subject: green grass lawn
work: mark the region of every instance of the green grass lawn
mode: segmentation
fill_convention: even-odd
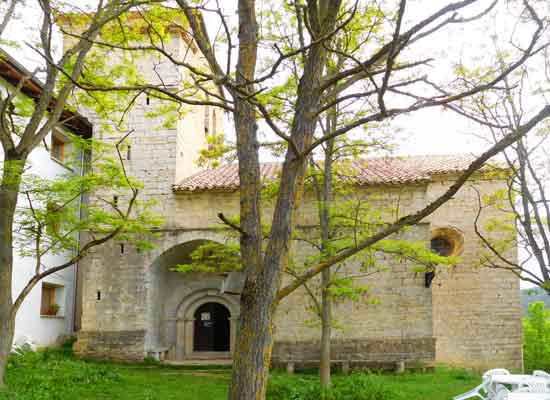
[[[69,354],[50,352],[29,353],[11,358],[7,375],[8,390],[0,393],[0,400],[37,400],[48,399],[63,400],[90,399],[129,400],[221,400],[226,398],[230,375],[230,369],[222,367],[173,367],[153,365],[129,365],[81,361]],[[391,399],[416,400],[439,400],[448,399],[477,385],[481,376],[466,371],[441,368],[434,372],[424,373],[406,373],[402,375],[384,374],[372,374],[350,377],[335,375],[334,380],[340,395],[326,397],[331,400],[387,400]],[[320,395],[302,394],[304,388],[316,388],[318,378],[313,374],[300,373],[291,376],[275,371],[271,375],[269,399],[311,400],[318,399]],[[362,395],[355,396],[357,381],[369,383]]]
[[[94,385],[83,385],[66,397],[60,396],[59,399],[81,399],[85,400],[100,399],[110,399],[155,400],[159,399],[174,400],[209,400],[226,399],[229,380],[229,370],[193,370],[140,366],[112,366],[119,375],[119,379],[114,382],[110,382]]]

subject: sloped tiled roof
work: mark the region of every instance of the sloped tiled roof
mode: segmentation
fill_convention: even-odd
[[[459,173],[465,170],[476,157],[468,154],[461,154],[457,155],[440,155],[418,156],[370,158],[358,160],[354,164],[356,172],[352,178],[359,185],[395,184],[416,183],[430,181],[434,175]],[[172,187],[175,192],[229,191],[239,189],[238,163],[224,165],[213,169],[204,170],[184,179]],[[271,181],[278,177],[282,164],[278,162],[261,163],[261,172],[263,182]]]

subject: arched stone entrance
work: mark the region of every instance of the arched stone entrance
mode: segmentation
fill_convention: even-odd
[[[230,314],[228,309],[220,303],[214,302],[203,303],[195,312],[194,317],[195,320],[194,325],[193,348],[194,352],[230,352]]]
[[[219,293],[227,274],[221,273],[191,272],[187,273],[174,272],[172,269],[175,265],[189,263],[191,252],[201,244],[207,241],[216,241],[222,245],[221,239],[213,235],[207,235],[203,232],[193,233],[188,233],[175,236],[168,236],[163,244],[164,250],[159,252],[155,257],[147,273],[147,309],[145,317],[147,322],[147,327],[145,335],[145,350],[150,353],[164,353],[166,358],[172,360],[181,360],[197,356],[202,358],[206,357],[221,358],[230,356],[236,328],[235,323],[239,314],[239,301],[238,296]],[[219,303],[225,309],[227,316],[222,319],[229,323],[228,335],[229,339],[229,345],[216,345],[213,351],[201,350],[194,352],[195,313],[204,303]],[[170,246],[171,243],[180,241],[184,242]]]
[[[176,356],[178,360],[193,358],[230,358],[235,342],[236,325],[239,314],[239,307],[238,298],[224,294],[220,294],[218,290],[203,290],[186,297],[179,306],[177,316],[177,333]]]

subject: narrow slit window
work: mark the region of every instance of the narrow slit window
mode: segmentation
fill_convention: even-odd
[[[204,109],[204,130],[205,136],[208,136],[209,132],[210,118],[210,111],[209,106],[205,106]]]
[[[212,132],[215,136],[217,133],[217,115],[216,110],[213,110],[212,127]]]
[[[125,251],[124,247],[124,244],[121,243],[119,246],[120,246],[120,253],[123,254],[124,254],[124,249]]]
[[[146,105],[150,105],[150,98],[148,95],[146,98]]]
[[[100,301],[101,299],[101,292],[99,289],[97,292],[97,300]]]

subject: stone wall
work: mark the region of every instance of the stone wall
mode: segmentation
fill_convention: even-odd
[[[333,329],[332,360],[351,360],[363,366],[380,368],[395,367],[397,362],[404,361],[410,363],[433,363],[435,359],[435,339],[433,335],[432,316],[432,291],[424,286],[424,273],[414,273],[411,262],[399,262],[392,257],[380,255],[376,263],[381,269],[371,275],[355,279],[358,285],[371,287],[367,298],[357,301],[336,302],[333,307],[333,315],[338,329]],[[274,363],[279,364],[289,361],[304,364],[319,359],[319,349],[320,327],[318,319],[312,311],[312,303],[305,290],[299,289],[280,304],[276,316],[276,343],[274,349]],[[420,224],[393,238],[427,243],[429,239],[429,225]],[[350,262],[337,274],[341,277],[360,274],[358,262]],[[296,252],[304,252],[304,247],[295,249]]]
[[[129,245],[112,241],[105,245],[97,248],[78,265],[83,283],[81,300],[83,311],[81,322],[81,331],[100,331],[136,331],[145,329],[147,305],[146,298],[147,277],[143,265],[143,255]],[[124,245],[124,252],[121,251],[121,245]]]
[[[112,241],[96,249],[80,263],[79,268],[83,288],[80,300],[82,308],[81,328],[76,349],[83,354],[109,358],[110,349],[117,349],[116,358],[120,358],[124,351],[119,336],[125,337],[128,332],[141,332],[141,349],[141,354],[145,354],[148,350],[175,345],[177,339],[176,324],[179,305],[189,296],[197,292],[209,289],[219,290],[223,277],[209,274],[199,274],[183,275],[168,269],[179,263],[184,262],[197,240],[206,240],[223,241],[224,235],[215,232],[180,230],[159,232],[156,248],[148,252],[138,252],[135,247],[122,243]],[[128,359],[134,359],[136,354],[135,348],[128,348]],[[101,332],[108,332],[110,335],[100,336]],[[123,254],[120,245],[125,245]],[[91,342],[93,350],[88,351]]]
[[[355,284],[370,288],[368,295],[359,301],[342,301],[334,303],[333,310],[335,322],[342,328],[333,330],[333,338],[340,339],[421,338],[433,338],[432,325],[432,299],[431,290],[424,287],[424,274],[413,271],[411,262],[402,262],[386,255],[379,255],[376,264],[377,268],[371,269],[369,275],[355,278]],[[294,342],[306,340],[317,341],[320,334],[319,322],[312,309],[312,302],[304,289],[299,289],[280,303],[276,316],[276,336],[278,340]],[[429,238],[429,225],[421,224],[394,238],[427,243]],[[360,269],[360,259],[346,263],[338,273],[339,277],[364,275]],[[294,253],[309,254],[310,249],[303,246],[294,249]],[[289,280],[288,275],[284,281]],[[311,287],[316,287],[314,282]]]
[[[206,146],[204,111],[203,107],[190,107],[173,127],[165,126],[165,117],[152,118],[145,115],[159,105],[157,100],[142,94],[136,99],[133,109],[128,112],[128,128],[134,130],[124,142],[132,147],[129,153],[122,151],[125,166],[129,174],[145,185],[139,192],[139,201],[156,201],[155,211],[166,218],[164,227],[159,227],[160,238],[157,242],[157,250],[141,253],[126,243],[112,241],[96,249],[78,264],[79,291],[77,300],[79,313],[79,347],[84,354],[89,343],[97,342],[96,348],[104,347],[109,348],[108,341],[113,341],[112,346],[124,348],[118,344],[117,332],[124,336],[126,332],[144,332],[141,346],[158,346],[159,331],[165,331],[164,320],[158,321],[158,313],[162,312],[151,298],[159,291],[157,275],[152,272],[155,259],[169,248],[196,238],[208,238],[210,234],[185,235],[185,224],[175,220],[176,198],[172,191],[172,186],[178,179],[191,174],[199,168],[196,164],[199,150]],[[185,74],[184,69],[167,62],[159,63],[154,54],[140,60],[140,73],[155,81],[159,72],[168,86],[182,84]],[[186,52],[187,44],[176,34],[166,43],[168,50],[185,54],[187,61],[197,65],[202,62],[194,52]],[[101,131],[101,123],[93,114],[88,114],[89,119],[94,123],[94,138],[110,143],[119,141],[124,132]],[[125,196],[119,196],[119,205],[124,206]],[[133,359],[136,353],[130,348],[128,358]],[[109,199],[112,193],[99,193]],[[158,322],[161,326],[151,329],[151,325]],[[97,335],[102,332],[111,332],[106,336]],[[192,284],[186,290],[192,290]],[[179,234],[183,232],[183,240]]]
[[[460,257],[460,263],[453,269],[439,273],[432,285],[433,299],[434,333],[437,338],[437,362],[474,367],[481,369],[499,367],[522,369],[522,341],[519,279],[512,274],[505,271],[478,267],[482,247],[474,231],[474,221],[478,208],[478,198],[473,186],[488,194],[504,188],[504,182],[475,179],[466,186],[450,201],[428,218],[433,228],[444,226],[452,226],[460,229],[464,236],[464,249]],[[441,180],[429,185],[428,200],[432,199],[449,186],[450,182]],[[480,226],[490,218],[502,218],[502,213],[495,209],[486,209],[481,216]]]
[[[389,343],[384,361],[399,361],[410,347],[399,344],[417,341],[436,344],[435,359],[439,362],[483,368],[492,366],[521,367],[521,333],[518,280],[512,274],[476,268],[480,247],[473,231],[473,221],[476,203],[471,189],[464,189],[427,220],[426,224],[410,229],[407,234],[409,239],[428,243],[431,229],[450,226],[460,229],[464,235],[464,250],[459,264],[453,270],[439,272],[431,288],[425,288],[423,274],[412,272],[410,264],[397,262],[389,257],[380,261],[388,266],[387,270],[362,279],[359,283],[372,286],[371,296],[379,300],[377,304],[343,302],[335,305],[335,314],[344,329],[334,331],[335,343],[349,343],[369,349],[372,343]],[[173,345],[178,341],[176,308],[182,298],[200,290],[219,289],[221,278],[191,277],[168,278],[170,287],[159,286],[158,276],[152,273],[164,253],[197,240],[213,240],[224,242],[228,236],[215,214],[234,215],[238,213],[238,193],[203,193],[180,195],[166,193],[163,211],[168,220],[155,250],[144,254],[138,254],[130,248],[121,256],[118,243],[112,243],[95,252],[86,262],[84,298],[83,333],[145,330],[144,353],[150,348]],[[276,338],[284,350],[294,343],[296,349],[309,346],[315,348],[320,329],[314,324],[307,297],[303,290],[299,290],[281,303],[276,316]],[[384,207],[399,200],[402,214],[418,209],[449,185],[448,180],[431,184],[367,189],[362,195],[372,197],[373,204]],[[297,213],[299,224],[306,232],[314,221],[315,210],[306,193],[304,203]],[[500,184],[490,181],[477,181],[484,192],[498,189]],[[410,356],[426,362],[431,352],[423,350]],[[351,263],[341,273],[354,273],[358,266]],[[99,287],[106,296],[99,302],[94,297]],[[295,251],[305,256],[312,250],[299,246]],[[270,210],[264,208],[265,220],[269,218]],[[107,347],[108,338],[97,342]],[[394,345],[404,350],[388,351]],[[279,360],[285,352],[276,350]],[[381,357],[373,353],[368,360]]]
[[[187,352],[181,347],[184,340],[178,330],[184,321],[180,319],[180,307],[191,294],[210,289],[216,291],[221,285],[221,277],[205,274],[190,274],[186,276],[167,270],[171,266],[183,262],[196,243],[202,240],[225,241],[227,236],[223,230],[216,231],[213,227],[216,212],[220,211],[220,198],[225,199],[222,211],[228,215],[237,211],[238,197],[234,194],[222,194],[202,193],[195,197],[189,196],[177,197],[187,203],[187,218],[172,219],[169,224],[180,223],[182,228],[162,230],[154,251],[141,254],[127,244],[123,254],[120,250],[121,243],[112,242],[97,250],[81,264],[84,283],[82,331],[77,347],[81,353],[96,356],[108,356],[112,348],[118,358],[123,350],[119,338],[129,331],[144,331],[143,354],[152,349],[162,347],[174,348],[177,357]],[[365,302],[344,302],[334,305],[339,324],[345,329],[335,330],[334,338],[340,343],[375,343],[382,338],[392,343],[400,343],[404,340],[426,340],[433,342],[430,290],[424,287],[423,274],[413,273],[410,263],[397,262],[389,257],[379,260],[389,269],[358,280],[359,284],[373,286],[372,292]],[[316,342],[319,336],[319,329],[307,322],[314,318],[308,307],[308,296],[299,289],[281,304],[276,317],[276,342]],[[429,238],[429,226],[425,224],[410,229],[402,238],[426,242]],[[350,263],[341,275],[359,273],[358,263]],[[297,246],[294,252],[303,257],[311,253],[311,248]],[[401,358],[404,350],[393,355],[388,354],[385,360],[398,361],[395,357]],[[410,194],[409,198],[424,197],[422,188],[412,188],[419,194]],[[312,220],[309,213],[301,211],[301,222]],[[133,348],[129,348],[128,358],[133,359],[136,353]],[[424,362],[427,357],[414,354],[410,356]],[[315,212],[308,202],[303,206]],[[98,336],[104,330],[111,335]],[[375,297],[378,304],[368,304]],[[300,228],[305,232],[311,232],[311,228]],[[101,300],[97,299],[97,291],[101,291]],[[195,229],[209,225],[210,229]]]
[[[427,365],[433,365],[435,358],[435,338],[404,338],[382,339],[348,339],[332,340],[331,345],[331,360],[336,363],[345,361],[350,362],[351,366],[356,366],[378,369],[394,369],[399,362],[404,362],[406,366]],[[272,363],[276,366],[283,366],[290,362],[298,366],[318,365],[320,343],[315,341],[276,341],[273,350]]]
[[[81,331],[78,335],[78,340],[75,345],[74,349],[77,353],[86,357],[101,359],[108,359],[118,361],[142,361],[146,355],[144,348],[144,343],[145,331],[141,330],[135,331]]]

